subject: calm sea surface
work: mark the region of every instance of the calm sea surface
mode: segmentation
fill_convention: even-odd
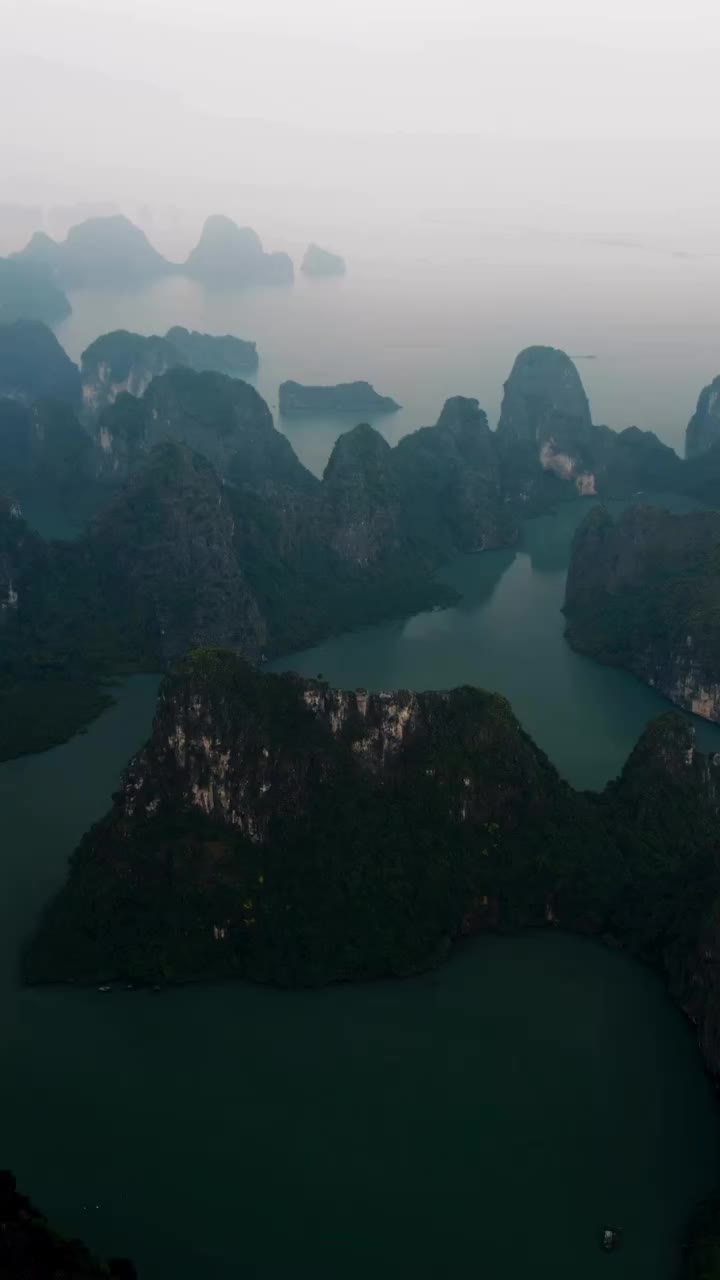
[[[3,837],[0,867],[0,951],[2,1159],[58,1226],[106,1252],[134,1256],[143,1280],[258,1280],[440,1277],[456,1271],[507,1280],[621,1277],[630,1280],[671,1280],[678,1235],[691,1204],[711,1189],[717,1170],[718,1117],[690,1030],[653,975],[617,953],[581,939],[547,934],[482,938],[463,948],[439,971],[415,979],[292,993],[234,984],[149,993],[17,988],[14,976],[16,948],[64,871],[66,858],[83,830],[106,809],[126,758],[148,733],[156,682],[140,677],[126,683],[115,706],[66,746],[0,766]],[[598,1247],[598,1231],[607,1223],[624,1228],[625,1247],[609,1259]]]

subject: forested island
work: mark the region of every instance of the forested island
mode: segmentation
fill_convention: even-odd
[[[677,515],[656,508],[632,506],[615,522],[604,508],[595,508],[580,526],[574,540],[567,581],[565,608],[568,640],[575,647],[597,659],[629,669],[683,709],[712,720],[720,719],[720,515],[713,511]]]

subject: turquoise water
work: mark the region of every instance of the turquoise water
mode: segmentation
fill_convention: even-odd
[[[289,655],[272,664],[275,669],[294,669],[307,676],[321,674],[333,685],[379,689],[405,686],[418,689],[447,688],[469,683],[507,695],[522,724],[566,778],[577,787],[599,789],[618,772],[648,721],[671,707],[663,697],[624,671],[604,666],[573,652],[565,642],[562,609],[568,553],[574,530],[589,508],[587,500],[561,506],[555,514],[525,523],[520,550],[489,552],[458,558],[438,575],[462,595],[461,603],[450,609],[425,613],[330,639],[311,649]],[[720,752],[720,726],[693,717],[699,747]]]
[[[239,984],[177,989],[165,993],[16,988],[14,973],[16,947],[64,871],[65,860],[81,831],[107,807],[123,761],[148,732],[155,682],[136,678],[89,731],[64,747],[0,766],[3,825],[0,901],[0,985],[3,1020],[0,1090],[4,1099],[1,1156],[60,1228],[83,1236],[99,1250],[133,1256],[144,1280],[287,1280],[414,1276],[425,1280],[458,1271],[516,1280],[532,1275],[562,1279],[671,1280],[679,1231],[690,1208],[714,1183],[719,1136],[715,1104],[689,1029],[651,973],[590,941],[554,934],[482,938],[461,948],[444,968],[420,978],[306,992],[282,992]],[[609,1260],[598,1247],[598,1232],[607,1222],[624,1228],[625,1246]]]

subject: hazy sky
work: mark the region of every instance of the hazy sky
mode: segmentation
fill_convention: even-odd
[[[349,0],[0,0],[3,37],[0,58],[0,108],[6,127],[0,141],[1,198],[41,196],[46,191],[99,198],[133,191],[140,198],[183,198],[201,204],[197,181],[205,182],[210,203],[235,184],[334,191],[369,203],[368,188],[384,191],[390,205],[430,197],[484,205],[542,218],[563,209],[586,225],[635,226],[646,215],[654,225],[710,226],[717,218],[720,183],[715,149],[720,131],[720,0]]]

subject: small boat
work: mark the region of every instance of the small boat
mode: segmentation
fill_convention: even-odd
[[[98,987],[98,991],[102,993],[108,992],[112,989],[110,985],[102,985]]]
[[[611,1227],[605,1227],[602,1232],[601,1237],[601,1245],[604,1250],[609,1252],[618,1249],[622,1243],[622,1232],[618,1229]]]

